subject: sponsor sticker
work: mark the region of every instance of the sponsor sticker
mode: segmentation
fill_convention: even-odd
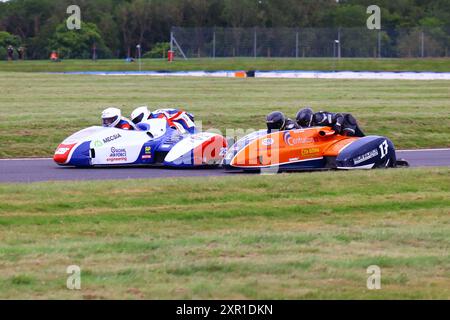
[[[107,162],[112,162],[127,161],[127,156],[126,149],[124,148],[118,148],[112,147],[110,151],[110,155],[107,159],[106,158]]]
[[[318,148],[310,148],[306,149],[302,149],[302,156],[306,156],[317,155],[320,151],[320,149]]]
[[[266,138],[262,140],[262,145],[267,146],[272,145],[274,142],[275,141],[271,138]]]
[[[374,149],[364,154],[354,158],[353,159],[354,164],[356,165],[360,163],[364,162],[374,157],[378,156],[378,154],[379,154],[377,149]]]
[[[71,144],[63,143],[65,144],[60,144],[56,150],[55,149],[54,160],[58,163],[64,163],[67,161],[70,154],[71,150],[75,147],[76,143]]]
[[[127,155],[126,150],[125,148],[118,148],[112,147],[110,157],[123,157]]]
[[[151,147],[150,146],[146,146],[144,150],[144,153],[148,155],[149,154],[151,154]]]
[[[289,131],[285,132],[283,137],[284,141],[287,145],[292,146],[296,145],[301,144],[311,143],[315,141],[314,138],[310,137],[292,137]]]
[[[103,138],[103,143],[105,143],[105,144],[115,140],[122,137],[121,136],[118,132],[117,134],[115,134],[111,136]]]
[[[71,149],[67,147],[61,147],[54,153],[57,155],[62,155],[69,151]]]
[[[144,159],[151,159],[152,157],[152,155],[150,154],[145,154],[144,156],[143,154],[141,158]]]
[[[118,162],[127,161],[127,157],[123,157],[111,158],[112,157],[106,159],[107,162]]]
[[[94,141],[93,146],[98,148],[103,146],[105,144],[101,141],[99,140],[95,140],[97,141]]]

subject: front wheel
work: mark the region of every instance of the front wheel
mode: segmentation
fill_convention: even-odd
[[[386,159],[375,164],[374,169],[376,168],[379,169],[394,168],[396,165],[396,160],[395,156],[389,156],[391,157],[386,157]]]

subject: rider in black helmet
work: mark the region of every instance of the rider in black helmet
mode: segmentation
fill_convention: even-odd
[[[285,117],[285,116],[282,112],[278,111],[275,111],[266,116],[266,122],[269,134],[273,131],[281,131],[286,130],[297,129],[298,127],[295,121]]]
[[[351,114],[347,113],[334,113],[323,111],[318,112],[314,113],[312,109],[308,107],[302,109],[297,113],[296,118],[297,123],[301,128],[316,126],[327,126],[332,127],[335,132],[343,135],[363,137],[364,134],[359,127],[355,118]]]
[[[296,118],[297,124],[301,127],[308,127],[312,126],[314,113],[312,109],[308,107],[307,107],[298,111]]]

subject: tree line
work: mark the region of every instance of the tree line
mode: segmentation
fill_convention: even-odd
[[[27,58],[32,59],[48,58],[49,53],[53,50],[59,50],[63,56],[71,58],[89,58],[94,47],[99,58],[135,56],[136,44],[140,44],[144,52],[167,49],[162,43],[168,42],[171,26],[188,27],[289,27],[295,28],[316,27],[365,27],[368,15],[365,9],[374,2],[369,0],[281,0],[10,0],[6,2],[0,2],[0,57],[4,55],[4,51],[8,45],[25,47]],[[377,0],[376,4],[381,8],[382,28],[387,29],[422,27],[447,30],[450,19],[450,0]],[[81,8],[82,30],[69,31],[66,27],[67,7],[74,4]]]

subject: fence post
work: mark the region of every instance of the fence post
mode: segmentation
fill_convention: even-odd
[[[299,54],[299,33],[297,29],[296,34],[296,42],[295,57],[298,58]]]
[[[213,59],[215,59],[216,55],[216,33],[214,28],[213,35]]]
[[[256,26],[254,29],[254,58],[256,58],[257,54],[257,41]]]
[[[421,57],[424,58],[424,33],[422,29],[421,34]]]
[[[378,30],[377,38],[379,39],[377,39],[378,45],[378,58],[381,58],[381,30]]]
[[[173,31],[171,31],[170,34],[170,51],[174,52],[173,51]]]
[[[336,41],[337,40],[333,41],[333,61],[336,57],[336,43],[337,45]]]
[[[342,58],[341,57],[341,30],[339,27],[338,32],[338,59]]]

